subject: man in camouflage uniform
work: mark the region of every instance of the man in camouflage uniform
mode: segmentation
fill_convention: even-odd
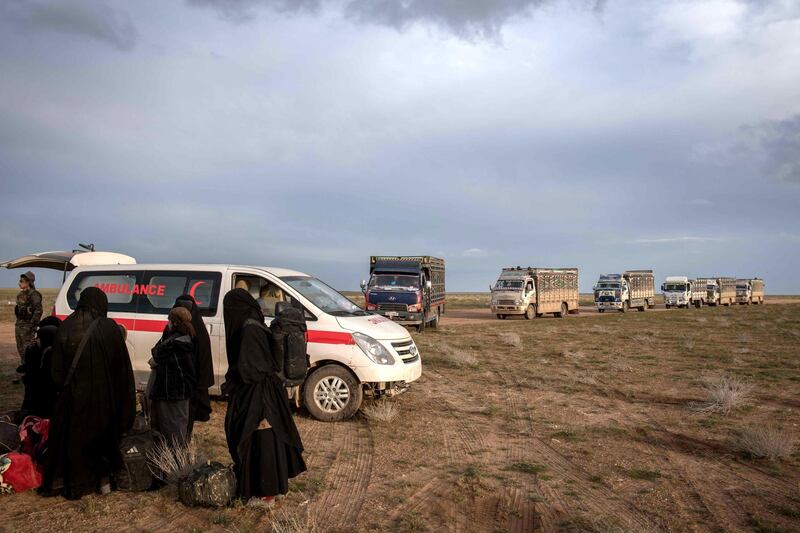
[[[24,364],[24,359],[25,349],[35,341],[35,332],[43,312],[42,305],[42,296],[35,288],[35,275],[29,271],[21,275],[19,282],[20,292],[17,296],[15,310],[16,319],[15,328],[17,349],[19,354],[21,363]]]

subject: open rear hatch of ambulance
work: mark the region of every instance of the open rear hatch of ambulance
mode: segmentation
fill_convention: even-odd
[[[115,265],[136,264],[136,260],[132,257],[122,254],[111,252],[74,250],[72,251],[58,251],[44,252],[27,255],[11,260],[0,262],[0,267],[11,269],[22,268],[44,268],[68,272],[77,267],[95,265]]]

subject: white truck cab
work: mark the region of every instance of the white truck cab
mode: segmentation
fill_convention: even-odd
[[[299,389],[290,393],[298,405],[302,403],[315,418],[327,421],[343,420],[357,413],[365,393],[377,397],[402,392],[408,384],[420,378],[422,369],[420,355],[412,338],[405,328],[384,317],[368,313],[320,280],[305,273],[281,268],[252,266],[189,264],[101,264],[64,268],[71,271],[55,300],[54,314],[63,319],[75,310],[81,291],[87,287],[99,287],[107,294],[109,305],[108,315],[127,330],[127,343],[138,387],[143,389],[148,379],[150,351],[160,337],[167,322],[167,316],[177,297],[186,293],[191,294],[197,302],[210,336],[215,374],[215,386],[210,391],[217,395],[227,369],[222,301],[225,294],[235,287],[245,288],[257,299],[263,294],[267,300],[265,321],[268,325],[274,317],[274,304],[278,301],[288,302],[304,311],[308,329],[308,350],[310,369],[305,382]]]
[[[688,308],[693,305],[696,307],[701,307],[705,298],[705,286],[701,286],[693,280],[691,280],[686,276],[667,276],[661,287],[666,308],[677,307],[683,307]]]

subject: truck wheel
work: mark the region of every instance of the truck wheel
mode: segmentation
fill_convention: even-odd
[[[501,320],[506,318],[506,316],[502,314],[497,314],[496,317]]]
[[[532,304],[529,304],[529,305],[526,310],[524,316],[526,320],[532,320],[536,315],[535,310]]]
[[[600,313],[604,313],[605,311],[605,309],[603,308],[599,308],[598,311]]]
[[[434,318],[430,323],[430,327],[433,329],[437,329],[438,328],[439,318],[439,314],[438,311]]]
[[[568,307],[566,303],[562,303],[561,305],[560,312],[555,315],[559,318],[564,318],[567,316],[568,312]]]
[[[622,313],[626,313],[628,311],[629,305],[627,301],[625,301],[620,309],[621,314]]]
[[[422,322],[416,326],[417,332],[420,333],[424,332],[426,326],[426,322],[425,321],[427,317],[425,316],[423,316]]]
[[[355,376],[345,368],[332,364],[321,367],[313,372],[306,380],[303,390],[303,401],[311,416],[321,421],[331,422],[349,419],[357,412],[361,405],[363,397],[362,387]]]

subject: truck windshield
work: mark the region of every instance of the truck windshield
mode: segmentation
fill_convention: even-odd
[[[523,280],[505,280],[501,279],[496,282],[495,289],[503,289],[505,290],[510,289],[521,289],[523,285]]]
[[[716,286],[714,285],[707,285],[707,290],[712,291],[716,289]]]
[[[686,285],[682,284],[666,284],[665,290],[668,291],[686,291]]]
[[[377,275],[373,275],[369,283],[369,288],[380,288],[384,289],[403,288],[418,289],[420,285],[418,276],[408,275],[393,275],[379,274]]]
[[[369,314],[356,305],[346,297],[316,278],[304,276],[288,276],[280,278],[286,283],[314,304],[318,308],[326,313],[336,316],[362,316]]]
[[[619,283],[600,282],[597,286],[598,289],[617,289],[621,288]]]

